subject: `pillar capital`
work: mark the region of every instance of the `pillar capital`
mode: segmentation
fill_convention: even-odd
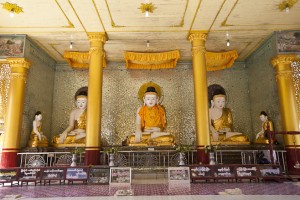
[[[196,40],[201,40],[205,42],[207,37],[208,32],[204,31],[193,31],[195,32],[190,32],[189,36],[188,38],[191,43]]]
[[[10,65],[12,69],[15,68],[22,68],[29,69],[30,65],[31,65],[30,61],[24,58],[8,58],[6,59]]]
[[[104,56],[105,53],[104,52],[103,46],[107,39],[106,34],[102,32],[91,32],[87,34],[89,35],[88,36],[90,41],[90,47],[89,56],[91,56],[93,54],[100,56]]]
[[[285,64],[290,65],[293,61],[297,60],[297,59],[296,55],[292,54],[288,54],[284,55],[278,55],[271,60],[271,62],[273,66],[274,67],[278,66],[280,64],[287,65]]]
[[[88,35],[89,41],[92,42],[98,42],[96,41],[104,43],[108,40],[107,39],[106,34],[103,32],[89,32]]]
[[[195,32],[190,32],[189,38],[188,38],[189,40],[192,44],[192,56],[194,57],[198,54],[200,53],[204,55],[206,52],[205,46],[205,42],[207,37],[207,32],[199,31],[193,31]]]

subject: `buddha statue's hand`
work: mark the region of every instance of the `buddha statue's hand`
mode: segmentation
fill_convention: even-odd
[[[68,134],[67,132],[62,132],[64,133],[60,134],[59,139],[59,143],[63,144]]]
[[[256,139],[258,139],[258,138],[263,136],[263,132],[259,132],[258,134],[257,132]]]
[[[220,128],[218,132],[222,133],[226,132],[224,133],[228,132],[231,132],[231,129],[229,128],[222,128],[221,130]]]
[[[213,141],[215,141],[215,142],[219,140],[219,132],[215,130],[213,131],[212,132]]]
[[[141,140],[142,135],[142,131],[140,130],[136,130],[135,135],[135,143],[139,143]]]
[[[158,127],[149,127],[144,130],[146,132],[161,132],[161,129]]]
[[[40,132],[38,133],[40,134],[37,134],[39,140],[40,142],[43,134],[44,133]]]
[[[85,130],[81,129],[78,129],[76,133],[75,131],[75,139],[77,140],[83,138],[87,137],[86,136],[86,134]]]

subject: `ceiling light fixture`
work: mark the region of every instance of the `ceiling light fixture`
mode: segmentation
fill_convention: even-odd
[[[11,3],[7,2],[5,3],[0,3],[2,4],[2,8],[8,11],[10,16],[10,17],[14,17],[15,14],[19,14],[19,13],[23,12],[23,11],[22,7],[20,7],[16,4]]]
[[[289,14],[289,6],[287,5],[285,10],[287,14],[288,12]]]
[[[226,35],[226,37],[229,38],[229,32],[227,30]]]
[[[148,47],[150,47],[150,43],[148,39],[146,45]]]
[[[13,10],[9,12],[10,17],[13,18],[14,17],[14,13]]]
[[[73,49],[73,43],[71,41],[70,44],[69,48],[72,49]]]
[[[141,3],[141,6],[137,9],[140,9],[142,13],[145,13],[145,17],[149,17],[149,14],[152,13],[153,13],[153,11],[157,8],[153,6],[155,5],[151,3]]]

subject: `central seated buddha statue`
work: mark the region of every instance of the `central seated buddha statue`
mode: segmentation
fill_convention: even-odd
[[[166,124],[165,109],[159,104],[159,97],[155,87],[148,87],[144,93],[143,98],[144,105],[138,108],[136,116],[136,132],[129,136],[127,142],[129,146],[171,146],[175,144],[174,136],[164,131]]]
[[[210,125],[211,141],[212,144],[224,144],[237,145],[250,144],[248,136],[238,132],[233,132],[233,126],[232,113],[230,109],[225,107],[226,100],[226,96],[225,89],[219,85],[215,84],[210,86],[209,91],[211,98],[211,106],[209,110]]]

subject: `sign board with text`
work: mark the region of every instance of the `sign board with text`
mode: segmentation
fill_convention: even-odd
[[[260,177],[265,178],[278,177],[278,178],[282,176],[282,174],[281,169],[279,165],[264,165],[259,167]]]
[[[200,166],[191,166],[190,169],[191,178],[196,179],[202,179],[211,178],[213,177],[213,173],[214,167],[211,165],[202,165]]]
[[[88,168],[86,167],[68,167],[66,170],[66,174],[65,179],[68,180],[73,180],[71,181],[80,180],[87,180],[88,178]]]
[[[11,169],[0,169],[0,182],[8,182],[17,181],[18,175],[18,170],[17,168],[13,169],[13,168]]]
[[[190,168],[188,167],[168,167],[168,179],[169,183],[190,183]]]
[[[31,181],[40,180],[41,176],[41,170],[42,172],[41,168],[20,168],[19,176],[19,180],[22,181]]]
[[[63,168],[44,168],[42,172],[42,179],[45,180],[63,180],[65,175],[65,169]]]
[[[110,171],[109,167],[101,167],[94,166],[89,169],[89,176],[88,183],[93,184],[108,184],[109,182],[110,175]]]
[[[110,170],[110,184],[131,184],[131,168],[129,167],[111,167]]]
[[[215,165],[214,176],[217,178],[235,178],[235,167],[230,165]]]

